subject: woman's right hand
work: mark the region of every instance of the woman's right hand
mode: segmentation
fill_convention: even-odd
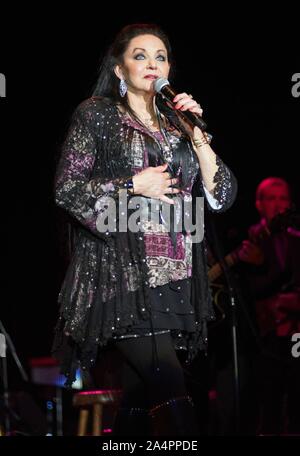
[[[170,204],[174,204],[174,201],[166,196],[166,194],[175,194],[180,192],[181,190],[170,186],[178,183],[178,178],[171,178],[170,174],[166,171],[169,163],[164,163],[166,164],[155,167],[149,167],[145,169],[139,173],[133,176],[132,180],[134,189],[134,194],[139,194],[148,197],[152,198],[156,198],[166,202]]]

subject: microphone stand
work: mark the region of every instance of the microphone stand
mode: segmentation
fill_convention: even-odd
[[[0,353],[2,373],[3,398],[4,410],[4,422],[5,434],[6,436],[10,435],[11,429],[10,416],[12,416],[18,420],[19,418],[11,409],[9,402],[8,372],[7,365],[6,349],[9,349],[24,381],[28,382],[29,380],[27,375],[16,352],[14,345],[8,333],[7,333],[3,324],[0,319]]]
[[[25,382],[28,382],[29,380],[28,376],[25,370],[22,365],[20,360],[18,356],[14,345],[2,322],[0,321],[0,332],[4,335],[6,340],[7,346],[17,366],[21,375],[21,376]]]
[[[234,395],[234,427],[236,435],[239,435],[240,423],[240,382],[239,367],[238,352],[237,329],[237,309],[235,288],[237,288],[232,274],[227,264],[223,259],[224,257],[221,250],[220,243],[212,217],[209,217],[212,237],[213,239],[214,247],[217,257],[217,261],[221,264],[226,282],[229,295],[230,306],[231,326],[232,349],[233,371]]]
[[[4,430],[5,434],[3,435],[9,435],[10,433],[10,425],[9,408],[9,404],[8,381],[7,369],[6,354],[6,345],[5,336],[2,334],[0,334],[0,351],[1,365],[2,377],[3,395],[4,417]]]

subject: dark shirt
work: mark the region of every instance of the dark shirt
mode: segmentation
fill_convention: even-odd
[[[252,266],[248,268],[248,276],[249,288],[252,292],[253,296],[256,301],[256,311],[262,337],[270,332],[274,332],[279,336],[289,336],[295,332],[300,332],[300,287],[299,280],[300,258],[300,238],[292,234],[290,230],[286,228],[279,231],[272,231],[266,230],[263,224],[260,223],[251,227],[249,231],[249,238],[261,248],[264,254],[264,263],[259,266]]]

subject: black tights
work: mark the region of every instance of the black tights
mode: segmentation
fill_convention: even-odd
[[[122,407],[127,407],[150,408],[171,398],[186,396],[187,392],[185,384],[184,375],[182,367],[174,349],[170,333],[156,335],[159,371],[154,370],[153,361],[153,340],[152,336],[147,336],[120,340],[116,342],[116,347],[122,354],[124,358],[123,373],[123,386]]]

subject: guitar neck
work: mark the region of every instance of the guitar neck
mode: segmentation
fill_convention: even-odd
[[[215,281],[217,278],[223,274],[224,270],[220,261],[211,267],[208,272],[208,277],[210,281],[211,282]],[[239,261],[239,258],[235,250],[227,255],[223,258],[223,262],[225,262],[228,267],[231,267]]]

